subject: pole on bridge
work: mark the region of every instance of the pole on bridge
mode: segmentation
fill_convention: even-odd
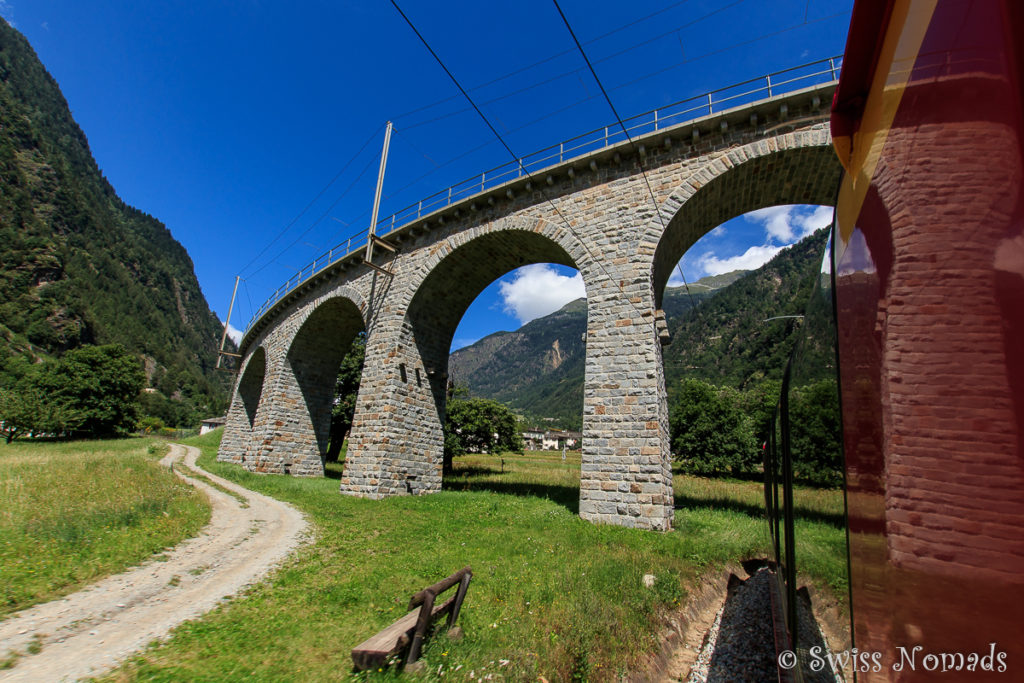
[[[368,264],[372,260],[375,235],[375,231],[378,215],[380,200],[387,161],[390,140],[393,124],[388,120],[386,127],[384,142],[378,176],[368,234],[368,242],[364,259]]]
[[[224,347],[235,300],[240,277],[236,275],[236,279],[234,285],[233,292],[230,303],[226,321],[225,322],[215,367],[219,369],[221,366],[221,362],[222,358],[225,354]]]

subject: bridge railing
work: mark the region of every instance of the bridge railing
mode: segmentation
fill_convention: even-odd
[[[375,231],[377,235],[384,235],[433,212],[521,177],[531,175],[620,142],[728,109],[804,88],[837,80],[843,57],[837,56],[786,69],[695,96],[623,120],[625,130],[616,123],[593,130],[495,167],[428,196],[378,221]],[[279,287],[253,315],[246,327],[246,332],[276,303],[296,287],[328,266],[364,248],[368,229],[362,229],[317,257]]]

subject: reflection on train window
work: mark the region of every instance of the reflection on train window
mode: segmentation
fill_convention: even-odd
[[[831,238],[822,255],[821,265],[784,378],[772,436],[765,450],[765,495],[780,597],[779,617],[783,617],[791,647],[795,645],[805,680],[828,680],[828,672],[812,670],[811,648],[824,646],[822,631],[826,632],[832,650],[851,648],[848,559],[847,543],[825,555],[809,539],[821,525],[846,529],[842,432],[836,353],[836,326],[833,297]],[[802,587],[805,581],[802,567],[822,568],[823,563],[830,565],[821,574],[832,577],[830,584],[810,593]],[[812,610],[812,597],[822,609]],[[794,528],[796,518],[800,520],[799,529]]]

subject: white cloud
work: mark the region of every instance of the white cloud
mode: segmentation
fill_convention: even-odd
[[[743,254],[719,260],[713,253],[704,254],[698,261],[698,265],[706,275],[717,275],[741,269],[746,270],[756,269],[768,262],[785,247],[767,245],[763,246],[753,246],[747,249]]]
[[[6,0],[0,0],[0,18],[4,19],[11,27],[16,27],[13,18],[13,6]]]
[[[547,264],[535,264],[522,267],[513,272],[511,280],[502,280],[499,285],[499,291],[505,312],[516,317],[522,324],[556,311],[569,302],[586,296],[582,276],[578,273],[571,277],[559,274],[555,268]]]
[[[714,251],[708,251],[700,257],[691,260],[691,269],[696,271],[694,280],[704,276],[716,275],[739,269],[750,270],[758,268],[766,263],[780,251],[831,223],[833,218],[833,209],[827,206],[785,205],[765,208],[744,214],[742,218],[749,223],[764,229],[764,243],[759,246],[751,246],[742,254],[725,258],[718,258]],[[682,281],[674,270],[669,281],[669,286],[681,286]],[[708,234],[715,234],[724,227],[720,226]]]
[[[762,225],[766,232],[767,242],[788,245],[829,224],[832,219],[832,208],[824,206],[808,207],[793,205],[768,207],[745,214],[744,218],[753,223]]]
[[[242,331],[232,325],[228,325],[228,336],[236,345],[240,343],[243,335]],[[221,325],[224,325],[223,321],[221,321]]]

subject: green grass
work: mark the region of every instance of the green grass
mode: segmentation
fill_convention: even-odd
[[[470,456],[456,460],[456,474],[446,479],[444,492],[422,497],[398,497],[374,501],[338,495],[340,465],[328,467],[328,478],[310,479],[254,474],[214,460],[219,432],[190,441],[204,450],[199,463],[214,473],[298,506],[308,514],[316,529],[317,539],[265,582],[199,620],[180,626],[172,640],[140,655],[112,675],[109,680],[186,681],[225,681],[246,678],[263,681],[332,680],[346,676],[371,679],[396,677],[395,669],[352,675],[350,649],[403,614],[410,595],[467,564],[475,573],[460,619],[467,636],[456,643],[437,633],[424,647],[426,679],[493,675],[498,680],[572,679],[611,680],[626,672],[642,654],[657,649],[662,614],[685,601],[685,586],[710,567],[767,553],[763,520],[751,512],[756,485],[728,499],[729,483],[691,479],[677,480],[677,492],[685,494],[673,532],[661,534],[587,523],[578,518],[578,454],[563,463],[560,452],[505,456],[505,473],[499,456]],[[824,583],[831,583],[826,563],[807,568]],[[827,497],[806,503],[823,508],[810,512],[828,514],[834,502]],[[658,577],[653,590],[641,586],[646,572]],[[723,496],[735,504],[720,506]],[[831,535],[843,537],[838,526]]]
[[[64,595],[102,577],[122,570],[196,533],[209,519],[210,509],[207,499],[156,462],[167,447],[153,439],[125,439],[121,440],[54,443],[24,441],[0,446],[0,618],[20,609]]]

